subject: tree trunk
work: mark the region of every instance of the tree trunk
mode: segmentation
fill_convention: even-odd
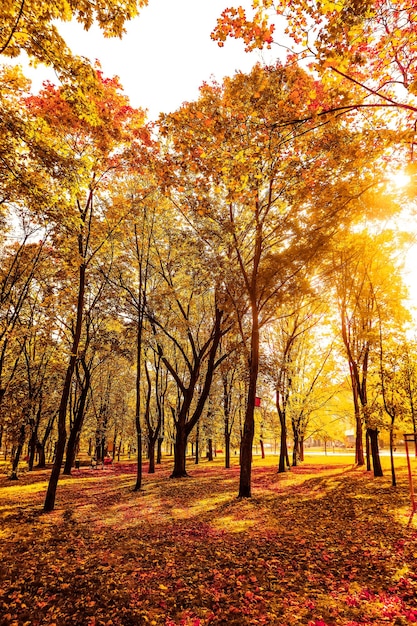
[[[391,422],[389,434],[390,446],[390,456],[391,468],[392,486],[396,487],[396,477],[394,461],[394,418],[395,417],[391,416]]]
[[[135,419],[137,446],[137,464],[136,483],[133,491],[140,491],[142,484],[142,435],[140,415],[141,384],[141,361],[142,339],[143,319],[140,311],[138,321],[136,353],[137,351],[136,376],[136,398]]]
[[[185,426],[186,425],[179,422],[177,422],[176,427],[176,431],[174,453],[174,467],[170,478],[176,478],[187,477],[188,475],[186,471],[186,459],[187,437]]]
[[[359,406],[357,410],[355,406],[355,422],[356,426],[355,447],[355,461],[357,466],[363,466],[365,463],[363,445],[363,432],[362,421],[359,408]]]
[[[13,459],[12,470],[11,474],[9,478],[11,480],[18,480],[17,472],[21,454],[23,449],[25,438],[25,424],[23,423],[20,428],[20,430],[18,442]]]
[[[287,446],[287,439],[286,418],[285,413],[278,408],[278,404],[279,400],[277,395],[277,405],[280,423],[281,430],[280,437],[280,453],[279,458],[278,473],[284,473],[286,470],[286,460],[288,455]]]
[[[137,466],[136,483],[133,491],[140,491],[142,484],[142,433],[138,421],[140,421],[138,416],[136,422],[137,436],[136,440],[137,450]]]
[[[53,510],[55,504],[56,492],[64,454],[67,435],[66,428],[66,418],[67,406],[71,388],[71,383],[75,367],[81,335],[84,303],[84,298],[86,275],[86,265],[82,263],[79,269],[79,284],[77,306],[77,313],[76,324],[70,359],[67,370],[58,413],[58,438],[55,458],[49,482],[44,505],[44,511],[48,512]]]
[[[156,441],[155,438],[150,438],[148,441],[148,456],[149,460],[148,473],[150,474],[155,473],[155,445]]]
[[[156,462],[157,464],[161,464],[162,462],[162,446],[164,438],[162,437],[158,437],[157,444],[157,455]]]
[[[229,418],[225,418],[225,429],[224,433],[225,439],[225,468],[230,468],[231,464],[230,463],[230,438],[231,440],[229,429]]]
[[[199,450],[200,434],[199,422],[197,422],[196,429],[195,451],[195,464],[199,464],[199,458],[200,452]]]
[[[207,457],[208,461],[213,461],[213,443],[212,438],[209,438],[207,444],[208,444]]]
[[[299,457],[301,462],[305,461],[304,460],[304,436],[300,436],[299,443]]]
[[[37,446],[38,456],[38,461],[37,468],[45,468],[46,466],[45,450],[45,446],[42,442],[38,442]]]
[[[240,480],[238,497],[251,497],[251,478],[252,456],[252,449],[255,427],[254,414],[257,382],[259,365],[259,320],[256,302],[252,299],[252,321],[251,344],[251,351],[249,365],[249,380],[246,411],[243,427],[243,434],[241,444],[240,469]]]
[[[368,428],[367,431],[369,435],[372,458],[374,477],[382,477],[383,473],[381,465],[379,453],[378,438],[378,429],[376,428],[374,429]]]
[[[28,471],[32,471],[34,465],[35,459],[35,455],[37,451],[38,439],[38,430],[41,417],[41,407],[39,407],[36,418],[34,422],[32,422],[32,432],[30,437],[29,446],[29,452]]]
[[[371,471],[371,447],[370,440],[369,431],[367,428],[366,433],[366,467],[367,471]]]
[[[90,386],[90,373],[84,360],[82,358],[85,375],[84,384],[82,390],[78,408],[69,436],[67,446],[65,463],[63,473],[65,475],[70,475],[72,467],[74,466],[77,448],[77,445],[84,421],[85,413],[85,407]]]
[[[264,444],[263,439],[260,439],[261,458],[264,459],[265,459],[265,457]]]
[[[292,458],[292,466],[295,467],[298,465],[298,454],[299,446],[298,437],[298,433],[296,429],[294,429],[294,433],[293,434],[294,438],[294,442]]]

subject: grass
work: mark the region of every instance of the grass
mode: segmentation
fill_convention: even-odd
[[[222,468],[222,458],[196,466],[189,462],[190,479],[169,479],[171,461],[165,462],[153,476],[144,475],[143,491],[134,493],[135,464],[124,462],[102,470],[83,468],[60,480],[55,511],[44,515],[42,508],[49,471],[25,472],[17,483],[0,476],[0,624],[19,626],[94,626],[100,624],[110,626],[186,626],[266,624],[281,626],[354,626],[391,624],[399,626],[417,622],[417,532],[415,519],[411,517],[405,458],[397,458],[398,487],[391,487],[388,457],[382,459],[386,475],[379,479],[352,465],[352,456],[307,455],[304,464],[284,474],[276,474],[277,457],[254,458],[252,499],[237,500],[239,469],[235,458],[231,470]]]

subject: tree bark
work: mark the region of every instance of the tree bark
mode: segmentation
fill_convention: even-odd
[[[161,464],[162,460],[162,446],[164,438],[162,437],[158,437],[157,444],[157,455],[156,462],[158,465]]]
[[[148,472],[150,474],[155,473],[155,447],[156,439],[151,437],[148,441],[148,461],[149,459]]]
[[[208,443],[207,457],[208,461],[213,461],[213,443],[212,438],[208,438],[207,445]]]
[[[276,401],[280,423],[281,430],[280,435],[280,451],[278,469],[278,473],[284,473],[286,470],[286,462],[288,454],[287,445],[287,438],[286,417],[285,413],[281,410],[280,411],[278,393],[277,391]]]
[[[294,441],[292,459],[292,466],[295,467],[298,465],[298,455],[299,447],[298,436],[298,432],[295,428],[294,433]]]
[[[13,459],[12,470],[11,474],[9,478],[11,480],[18,480],[17,472],[20,459],[24,444],[25,438],[25,423],[23,423],[20,428],[19,437],[18,442]]]
[[[170,478],[176,478],[187,477],[188,475],[186,471],[186,457],[187,439],[187,435],[185,429],[185,424],[178,427],[178,423],[177,423],[175,439],[174,456],[174,467]]]
[[[368,428],[366,431],[366,467],[367,471],[371,471],[371,449],[370,438]]]
[[[225,439],[225,468],[229,469],[231,465],[230,460],[230,442],[231,438],[229,430],[229,417],[225,418],[225,429],[224,433]]]
[[[136,396],[135,419],[137,446],[137,464],[136,483],[133,491],[140,491],[142,484],[142,434],[140,414],[141,388],[141,361],[142,341],[143,319],[143,315],[141,311],[139,311],[138,316],[137,337],[136,354],[137,358],[136,367]]]
[[[174,467],[171,477],[175,478],[187,476],[186,469],[186,450],[188,437],[194,427],[200,418],[210,391],[212,381],[215,369],[220,363],[220,361],[215,361],[217,351],[222,333],[222,322],[223,312],[216,307],[214,325],[212,331],[211,344],[207,361],[206,371],[203,385],[193,413],[191,417],[187,419],[189,410],[193,399],[200,371],[202,355],[200,354],[195,360],[191,377],[188,387],[183,389],[183,401],[175,425]]]
[[[390,447],[390,454],[391,470],[392,486],[396,487],[396,477],[394,461],[394,416],[391,416],[391,424],[389,433]]]
[[[195,449],[195,464],[199,464],[199,458],[200,452],[199,448],[200,438],[200,422],[198,421],[196,426],[196,430]]]
[[[251,347],[249,365],[249,380],[246,411],[243,427],[243,434],[241,444],[240,471],[240,479],[238,497],[244,498],[251,497],[251,478],[252,456],[252,449],[255,425],[254,417],[256,390],[259,366],[259,315],[256,302],[252,299],[252,316]]]
[[[368,428],[367,431],[369,435],[372,458],[374,477],[382,477],[383,473],[381,465],[379,453],[378,436],[378,428],[371,429],[373,428]]]
[[[32,425],[32,431],[29,444],[29,455],[28,470],[31,471],[33,470],[36,452],[38,451],[38,431],[42,413],[42,399],[40,396],[39,404],[35,419]]]
[[[299,441],[299,457],[301,462],[305,461],[304,460],[304,437],[305,436],[301,435]]]

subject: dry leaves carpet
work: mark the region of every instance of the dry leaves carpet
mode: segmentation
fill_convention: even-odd
[[[191,479],[169,480],[169,463],[162,465],[153,476],[144,476],[144,490],[134,493],[135,465],[117,464],[104,470],[75,469],[72,477],[61,477],[55,512],[47,514],[42,513],[48,470],[22,474],[18,483],[0,474],[0,624],[9,626],[72,625],[238,626],[250,624],[325,626],[403,625],[417,623],[417,534],[415,518],[411,520],[406,467],[400,468],[398,488],[391,488],[389,471],[381,480],[351,465],[306,464],[283,475],[277,474],[275,465],[264,465],[257,459],[253,472],[253,499],[237,500],[238,466],[227,470],[208,464],[190,467]]]

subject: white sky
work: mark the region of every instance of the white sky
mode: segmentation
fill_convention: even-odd
[[[74,53],[99,61],[106,76],[119,76],[124,90],[129,97],[133,106],[147,109],[149,119],[155,119],[161,111],[168,112],[176,110],[183,102],[197,99],[199,85],[213,77],[220,80],[225,76],[233,75],[237,70],[248,71],[258,61],[273,62],[279,53],[279,48],[275,46],[273,51],[245,53],[243,41],[229,40],[222,49],[210,38],[210,34],[223,10],[231,4],[229,0],[154,0],[149,0],[149,5],[142,10],[139,17],[127,24],[127,32],[122,39],[105,39],[97,27],[93,27],[86,33],[79,24],[65,23],[58,28]],[[244,0],[241,4],[250,7],[250,0]]]

